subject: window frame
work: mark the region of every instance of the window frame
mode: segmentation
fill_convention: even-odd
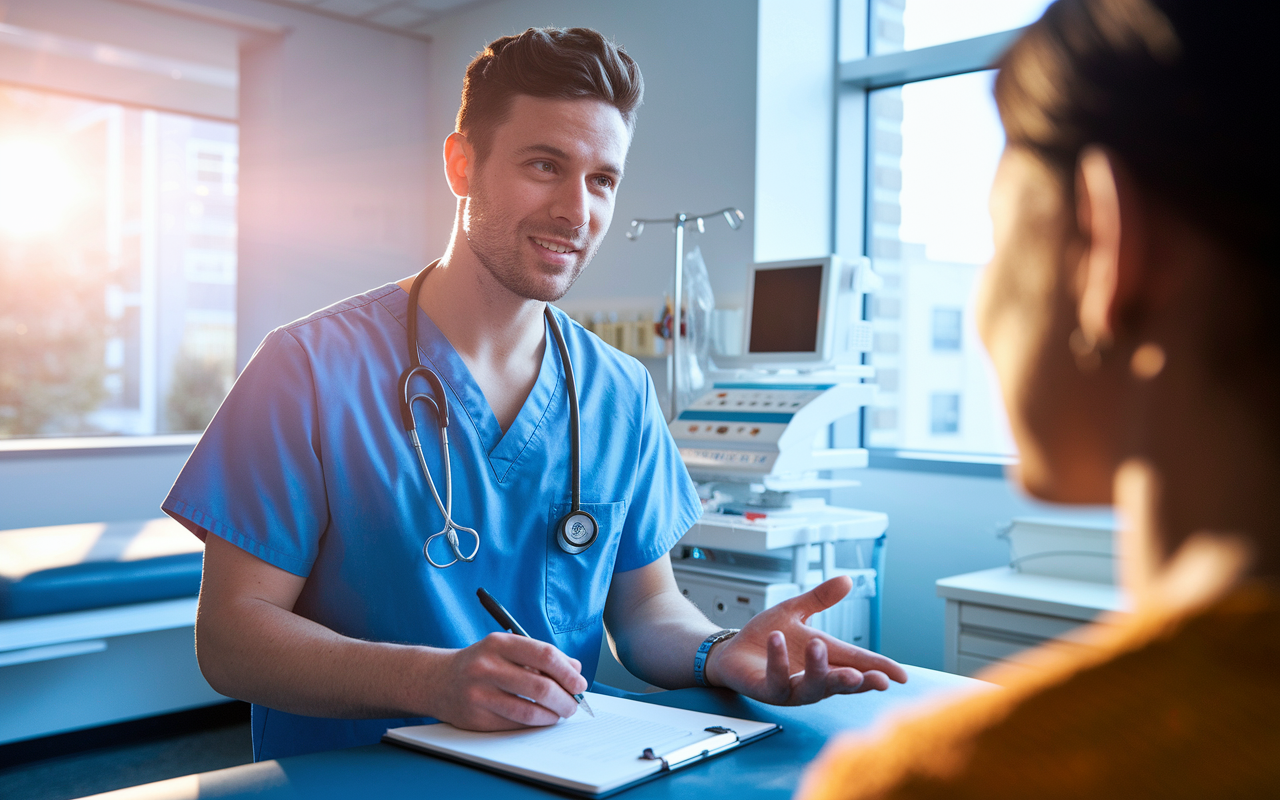
[[[73,455],[123,454],[131,452],[162,452],[190,450],[204,433],[203,429],[199,431],[139,433],[94,433],[75,435],[41,434],[0,438],[0,460]],[[181,116],[197,120],[236,126],[237,133],[236,195],[238,204],[239,184],[238,147],[240,124],[239,116],[226,116],[199,110],[189,110],[178,104],[147,103],[133,99],[116,97],[109,93],[91,93],[65,89],[57,86],[0,79],[0,88],[12,88],[20,91],[40,93],[88,102],[107,104],[139,112]],[[157,348],[154,341],[142,347]],[[239,268],[237,263],[235,278],[239,280]],[[239,336],[238,324],[234,335]],[[235,366],[233,345],[233,371]]]
[[[851,12],[855,19],[838,19],[838,28],[862,37],[860,52],[843,59],[847,47],[837,47],[835,93],[835,164],[838,186],[861,186],[861,190],[833,196],[832,223],[835,251],[870,256],[872,169],[870,100],[872,91],[994,68],[1000,56],[1026,29],[1022,27],[922,48],[869,56],[873,0],[836,0],[839,13],[847,17]],[[1007,467],[1018,463],[1016,456],[923,451],[897,448],[867,447],[867,406],[858,411],[856,429],[857,446],[868,448],[870,468],[942,473],[977,477],[1003,477]]]

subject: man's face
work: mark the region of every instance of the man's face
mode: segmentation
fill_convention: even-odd
[[[552,302],[563,296],[593,257],[611,221],[630,136],[619,110],[605,102],[585,99],[547,99],[520,95],[513,99],[508,118],[492,134],[488,154],[470,165],[463,229],[472,253],[501,286],[519,297]]]

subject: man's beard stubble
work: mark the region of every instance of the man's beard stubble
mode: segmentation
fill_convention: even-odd
[[[503,288],[519,297],[544,302],[555,302],[565,295],[598,250],[599,242],[581,241],[582,237],[572,228],[545,228],[538,230],[527,229],[526,224],[489,212],[484,199],[487,193],[483,190],[475,192],[474,182],[464,215],[464,232],[469,247],[483,267]],[[553,285],[552,291],[548,292],[544,284],[520,266],[520,245],[530,237],[553,239],[572,242],[581,255],[563,287]],[[501,242],[512,230],[516,234],[506,245]]]

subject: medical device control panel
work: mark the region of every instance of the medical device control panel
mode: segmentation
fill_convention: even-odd
[[[820,372],[753,372],[723,373],[668,425],[691,476],[698,482],[706,504],[703,516],[682,539],[678,551],[697,555],[682,559],[673,557],[673,567],[680,590],[719,624],[741,624],[747,618],[836,574],[857,574],[867,591],[852,595],[810,623],[843,641],[878,644],[876,593],[879,545],[889,522],[883,513],[828,506],[824,498],[801,495],[855,483],[823,471],[867,466],[867,450],[831,447],[831,425],[874,399],[875,385],[860,382],[867,377],[865,365]],[[852,546],[858,555],[856,569],[836,566],[836,542]],[[780,562],[764,572],[746,572],[738,568],[754,557]],[[820,556],[821,570],[812,569],[814,554]]]
[[[823,435],[832,422],[855,411],[872,397],[873,386],[854,382],[777,384],[737,382],[717,382],[669,424],[683,459],[695,480],[747,480],[866,465],[865,449],[836,449],[827,447]]]

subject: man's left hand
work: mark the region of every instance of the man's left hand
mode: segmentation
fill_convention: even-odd
[[[799,705],[812,703],[834,694],[846,694],[887,689],[891,680],[904,684],[908,678],[904,669],[891,659],[837,639],[805,624],[809,617],[836,604],[852,589],[852,581],[846,575],[824,582],[810,591],[765,610],[753,617],[737,635],[714,646],[708,655],[705,674],[708,685],[725,687],[761,701],[777,705]]]

